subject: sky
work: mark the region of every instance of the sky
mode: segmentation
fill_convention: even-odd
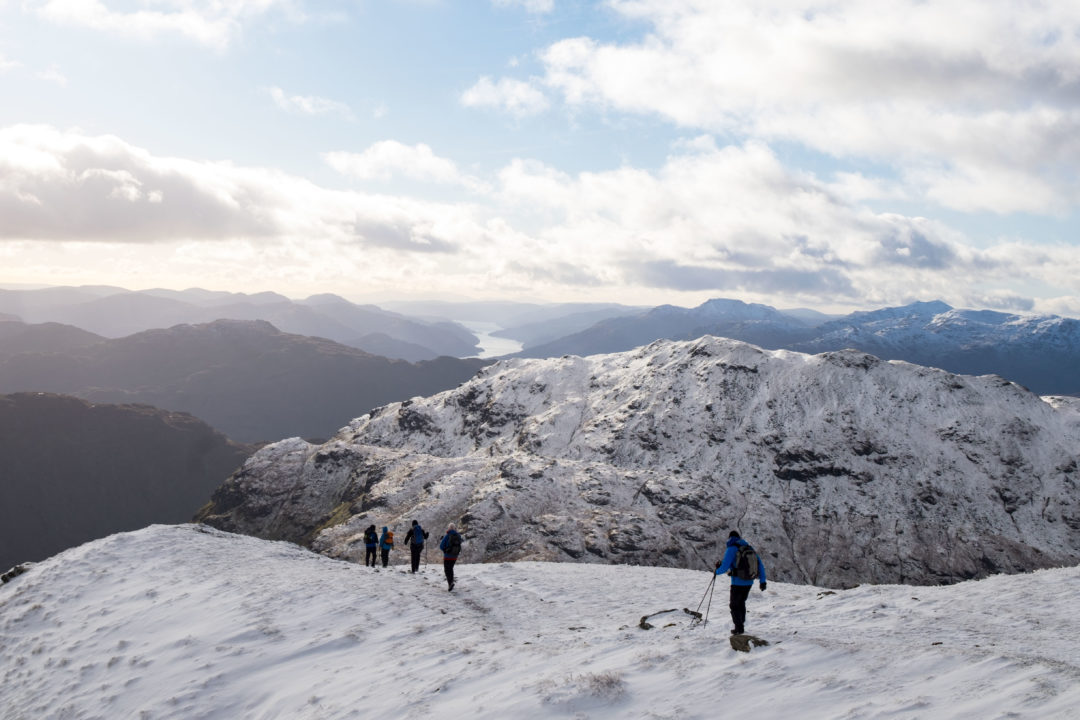
[[[714,296],[836,312],[939,298],[957,307],[1080,314],[1080,4],[1032,0],[899,0],[886,4],[848,0],[605,0],[339,0],[0,0],[0,284],[7,286],[106,284],[136,289],[200,287],[244,292],[275,291],[297,298],[330,291],[355,300],[436,298],[694,305]]]

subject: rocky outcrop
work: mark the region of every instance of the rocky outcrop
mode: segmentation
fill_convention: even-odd
[[[325,444],[313,445],[295,439],[263,448],[217,492],[201,519],[225,529],[303,542],[329,555],[349,556],[351,538],[371,522],[404,532],[413,517],[437,532],[450,520],[465,528],[465,560],[541,559],[708,568],[721,556],[729,528],[737,528],[759,549],[772,579],[829,586],[875,583],[932,584],[1080,562],[1079,427],[1075,404],[1059,398],[1052,404],[997,376],[968,377],[848,351],[806,355],[708,337],[692,342],[660,341],[635,351],[601,356],[499,362],[455,390],[379,408],[356,420]]]

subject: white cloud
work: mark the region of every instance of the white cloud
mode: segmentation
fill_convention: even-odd
[[[21,63],[8,59],[2,54],[0,54],[0,73],[2,73],[16,68],[21,67]]]
[[[353,118],[352,110],[344,103],[316,96],[287,95],[280,87],[270,87],[267,91],[277,106],[281,109],[290,112],[314,116],[318,115],[335,114],[348,118]]]
[[[521,6],[528,12],[538,14],[544,14],[553,11],[554,7],[554,0],[492,0],[496,6]]]
[[[451,160],[437,156],[430,147],[422,143],[411,146],[391,140],[376,143],[360,153],[333,152],[323,155],[326,162],[340,173],[363,180],[388,180],[395,176],[401,176],[420,181],[463,186],[477,192],[484,192],[488,187],[478,179],[462,173]]]
[[[796,142],[833,156],[867,158],[896,165],[917,193],[949,207],[966,210],[1054,212],[1080,203],[1080,4],[1003,0],[956,0],[946,3],[903,0],[886,4],[855,1],[767,0],[751,3],[717,3],[712,0],[612,0],[611,6],[624,16],[650,24],[653,31],[637,42],[603,43],[587,38],[569,38],[551,45],[541,55],[547,71],[542,82],[571,105],[592,105],[660,116],[678,125],[745,137]],[[1008,195],[1018,185],[1027,195],[1022,201]]]
[[[68,83],[67,77],[56,67],[54,66],[37,73],[37,77],[43,80],[53,83],[62,87],[66,87]]]
[[[25,7],[35,10],[40,16],[55,23],[83,27],[146,41],[153,40],[163,35],[177,35],[198,43],[223,50],[241,33],[245,23],[275,10],[280,10],[295,18],[301,17],[291,0],[157,0],[140,3],[153,9],[115,9],[119,3],[99,0],[27,0]]]
[[[656,172],[627,167],[601,172],[565,173],[531,160],[508,163],[485,191],[466,202],[439,203],[398,195],[329,190],[296,176],[262,168],[158,156],[116,138],[36,126],[0,127],[0,249],[17,247],[21,265],[64,278],[93,269],[100,282],[120,283],[120,268],[144,274],[166,266],[178,283],[195,284],[246,277],[326,287],[364,277],[366,290],[421,288],[429,292],[524,293],[543,298],[617,298],[634,303],[725,295],[778,304],[828,306],[888,304],[911,299],[912,290],[961,305],[970,297],[995,297],[1014,306],[1034,293],[1048,307],[1054,296],[1071,298],[1080,269],[1080,256],[1072,246],[1039,246],[1017,240],[980,251],[941,222],[864,210],[816,176],[789,171],[765,143],[719,147],[709,137],[681,143]],[[478,183],[426,146],[385,141],[357,154],[332,154],[325,159],[341,171],[371,180],[400,175],[443,183]],[[47,247],[64,247],[62,263]]]
[[[461,95],[461,103],[468,107],[491,107],[500,109],[517,116],[533,115],[543,111],[548,107],[548,101],[545,95],[532,84],[511,78],[503,78],[495,82],[488,77],[483,77]]]

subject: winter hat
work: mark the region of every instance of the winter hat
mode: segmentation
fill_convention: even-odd
[[[739,533],[737,531],[733,530],[729,533],[729,538],[739,538],[741,537]]]
[[[413,519],[411,524],[413,525],[411,526],[416,526],[419,524],[417,520]]]

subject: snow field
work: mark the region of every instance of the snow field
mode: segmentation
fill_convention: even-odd
[[[407,553],[395,549],[392,559],[406,564],[376,570],[323,557],[294,546],[190,526],[157,526],[96,541],[51,558],[0,588],[0,714],[13,720],[52,718],[356,718],[457,716],[475,718],[710,718],[747,713],[760,717],[841,718],[1071,718],[1080,711],[1080,624],[1074,616],[1080,568],[992,578],[948,587],[868,586],[837,592],[777,582],[751,593],[747,630],[773,643],[743,654],[729,647],[726,579],[718,577],[707,627],[692,627],[681,607],[695,608],[709,584],[710,573],[666,568],[537,563],[457,564],[458,587],[449,594],[435,552],[419,576],[407,573]],[[671,608],[679,611],[651,618],[652,631],[638,628],[640,616]]]

